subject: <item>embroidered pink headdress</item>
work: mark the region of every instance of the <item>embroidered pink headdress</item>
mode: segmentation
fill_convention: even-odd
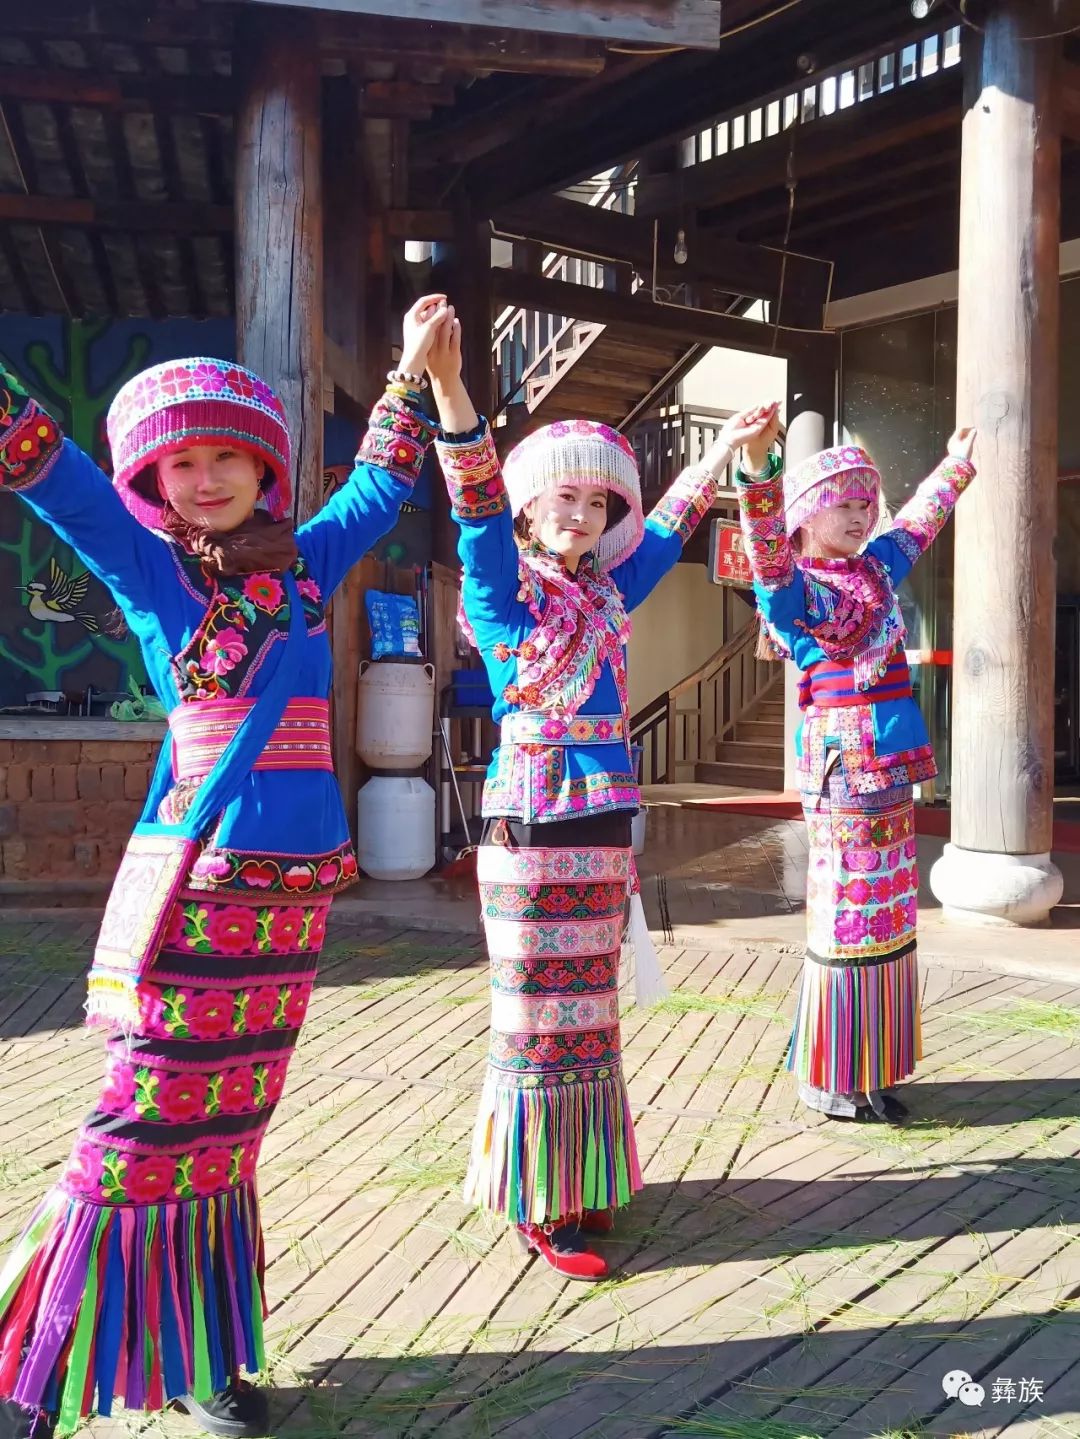
[[[785,527],[789,537],[810,518],[829,506],[853,500],[866,500],[869,511],[869,532],[873,533],[879,517],[881,485],[879,472],[867,452],[860,447],[850,445],[830,448],[809,457],[786,475],[784,481]]]
[[[605,531],[595,549],[602,570],[610,570],[635,551],[645,531],[637,461],[629,441],[613,428],[582,419],[554,422],[530,434],[508,454],[502,470],[513,516],[517,516],[531,499],[560,484],[572,484],[607,490],[625,500],[629,512]]]
[[[291,514],[290,441],[284,406],[272,389],[253,372],[236,363],[213,358],[199,357],[165,362],[145,370],[122,387],[112,402],[106,421],[114,471],[113,480],[127,509],[143,524],[152,529],[160,526],[162,506],[154,477],[146,472],[160,457],[192,445],[224,443],[241,446],[254,452],[268,466],[262,494],[272,518],[279,521]]]

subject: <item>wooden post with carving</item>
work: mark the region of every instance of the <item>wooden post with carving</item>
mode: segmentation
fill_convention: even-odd
[[[236,226],[235,243],[237,348],[240,360],[255,370],[280,394],[287,411],[293,443],[296,520],[308,519],[321,505],[323,464],[323,239],[320,68],[313,17],[260,9],[245,26],[236,53],[243,58],[242,97],[236,121]]]
[[[1052,712],[1058,397],[1060,190],[1059,40],[1032,38],[1054,7],[1023,0],[994,0],[978,30],[965,31],[965,114],[963,123],[959,275],[958,420],[977,424],[977,480],[957,508],[956,530],[953,702],[952,842],[933,872],[932,885],[947,915],[969,921],[1043,923],[1061,894],[1061,878],[1050,862],[1054,760]]]

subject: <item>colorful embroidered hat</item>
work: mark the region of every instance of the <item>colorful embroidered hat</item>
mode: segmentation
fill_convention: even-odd
[[[558,484],[574,484],[607,490],[623,499],[629,512],[603,533],[595,548],[601,568],[608,571],[634,552],[643,537],[644,525],[638,466],[632,447],[626,438],[611,427],[581,419],[554,422],[530,434],[509,453],[502,469],[513,516],[519,515],[529,501]]]
[[[880,507],[880,474],[867,452],[860,447],[849,445],[826,449],[809,457],[784,477],[785,523],[787,534],[792,535],[802,524],[825,508],[852,500],[865,500],[868,504],[870,533],[876,528]]]
[[[161,524],[162,503],[151,468],[160,457],[193,445],[224,442],[240,445],[254,452],[268,466],[262,494],[272,518],[281,520],[291,514],[290,441],[284,406],[270,387],[251,371],[234,362],[203,356],[158,364],[140,373],[121,388],[111,404],[106,423],[114,471],[113,480],[127,509],[143,524],[153,529]]]

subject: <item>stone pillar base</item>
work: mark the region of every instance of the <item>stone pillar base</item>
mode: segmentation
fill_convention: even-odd
[[[965,850],[949,843],[930,872],[930,888],[942,906],[944,917],[952,921],[976,925],[1038,926],[1047,923],[1051,911],[1063,895],[1063,877],[1048,854],[1013,855]]]

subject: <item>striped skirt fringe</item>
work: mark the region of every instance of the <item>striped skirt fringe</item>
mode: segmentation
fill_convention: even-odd
[[[922,1053],[916,932],[918,879],[914,813],[910,785],[868,795],[851,794],[839,762],[829,771],[821,794],[803,796],[810,851],[807,891],[808,944],[788,1063],[801,1082],[832,1093],[870,1092],[890,1087],[911,1076]]]
[[[505,1216],[512,1224],[541,1224],[626,1204],[642,1182],[627,1091],[622,1073],[618,1002],[618,973],[630,861],[629,848],[520,848],[485,843],[479,852],[478,875],[491,967],[492,1004],[489,1064],[476,1125],[465,1191],[466,1201]]]

